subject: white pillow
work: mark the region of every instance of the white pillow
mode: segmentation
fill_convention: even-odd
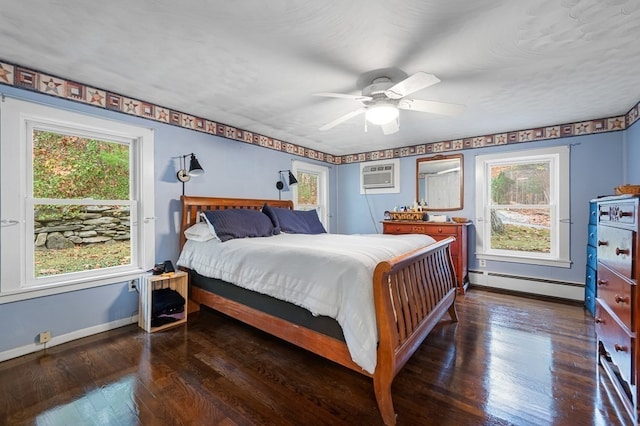
[[[218,237],[216,235],[212,234],[209,225],[205,222],[198,222],[184,231],[185,237],[189,240],[205,242]]]
[[[200,223],[204,223],[208,225],[209,231],[214,237],[215,238],[219,239],[213,225],[204,213],[200,213]]]

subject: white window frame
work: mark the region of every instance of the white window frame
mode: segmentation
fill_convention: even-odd
[[[316,174],[318,177],[318,199],[319,203],[317,209],[318,214],[320,221],[328,232],[330,224],[329,187],[329,167],[296,160],[292,160],[292,172],[295,176],[299,172],[303,172],[311,174]],[[298,199],[297,185],[291,186],[293,199],[295,208],[299,208],[297,201]]]
[[[154,178],[153,157],[153,130],[34,103],[6,97],[0,105],[0,182],[2,188],[0,217],[2,221],[0,232],[0,304],[9,302],[121,282],[136,278],[153,267],[155,255]],[[57,130],[130,144],[132,174],[130,191],[132,263],[126,266],[92,270],[35,279],[29,268],[33,268],[33,235],[34,231],[32,181],[32,139],[30,135],[34,128]]]
[[[571,268],[570,249],[570,150],[568,146],[559,146],[555,147],[476,156],[476,257],[481,259]],[[490,211],[490,199],[491,179],[489,171],[491,166],[503,164],[523,163],[534,161],[550,161],[550,193],[551,231],[550,233],[552,247],[550,253],[523,252],[506,250],[493,250],[489,246],[491,228]]]

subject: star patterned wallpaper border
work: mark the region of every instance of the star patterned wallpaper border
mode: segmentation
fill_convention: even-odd
[[[640,118],[640,101],[625,115],[516,131],[459,139],[420,144],[406,147],[336,156],[291,143],[157,105],[69,80],[0,60],[0,84],[17,87],[102,108],[217,136],[336,165],[427,154],[433,154],[459,150],[528,142],[625,130]]]

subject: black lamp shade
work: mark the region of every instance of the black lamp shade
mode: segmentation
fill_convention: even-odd
[[[276,187],[280,193],[280,191],[289,191],[289,186],[299,183],[290,170],[280,170],[278,173],[278,180],[276,183]],[[287,175],[288,172],[288,177]]]
[[[295,177],[290,170],[288,174],[289,181],[289,185],[293,185],[298,183],[297,179]]]
[[[189,175],[194,176],[199,176],[205,173],[204,172],[204,171],[194,154],[191,154],[190,164],[189,171]]]

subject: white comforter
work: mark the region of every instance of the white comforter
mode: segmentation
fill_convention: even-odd
[[[236,239],[221,243],[217,239],[206,242],[187,241],[177,263],[202,275],[223,280],[251,290],[293,303],[307,309],[315,315],[324,315],[336,319],[341,326],[352,360],[369,373],[373,374],[376,364],[377,332],[372,284],[373,273],[376,263],[433,243],[434,239],[425,235],[355,235],[323,234],[317,235],[281,234],[271,237]]]

